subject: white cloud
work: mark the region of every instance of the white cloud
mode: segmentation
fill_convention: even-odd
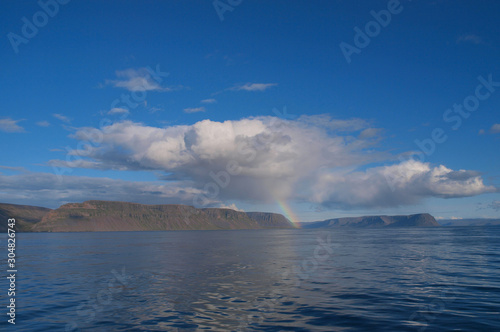
[[[215,100],[217,99],[210,98],[212,99],[207,99],[201,100],[201,103],[209,104],[218,102]]]
[[[235,211],[244,212],[246,211],[243,210],[238,208],[235,204],[236,203],[233,203],[229,205],[223,204],[220,205],[219,208],[230,209]]]
[[[196,108],[185,108],[184,111],[186,113],[190,113],[205,112],[205,108],[203,107],[200,107]]]
[[[141,68],[135,69],[132,68],[120,71],[116,71],[117,80],[105,80],[106,84],[109,84],[115,87],[122,88],[132,92],[141,91],[170,91],[174,90],[173,88],[163,87],[154,79],[149,70],[145,68]]]
[[[359,138],[373,138],[378,136],[382,131],[382,129],[378,128],[367,128],[360,133]]]
[[[17,124],[19,122],[24,120],[14,120],[10,118],[2,118],[4,119],[0,119],[0,131],[11,133],[18,132],[25,132],[25,129]]]
[[[357,171],[337,172],[326,172],[320,176],[312,191],[313,201],[330,206],[347,208],[352,207],[388,207],[413,204],[427,197],[451,198],[472,196],[490,192],[496,192],[496,187],[484,185],[481,177],[477,172],[461,170],[454,171],[443,166],[431,167],[429,163],[423,163],[419,161],[409,160],[394,165],[370,168],[362,172]]]
[[[40,121],[36,123],[37,125],[42,127],[46,127],[50,126],[50,123],[47,121]]]
[[[3,169],[11,171],[19,172],[23,172],[24,173],[29,171],[26,168],[22,167],[18,167],[4,166],[0,165],[0,169]]]
[[[113,108],[107,112],[108,115],[125,114],[129,114],[129,112],[128,110],[123,108],[120,108],[116,107],[118,108]]]
[[[484,129],[480,129],[478,132],[478,135],[484,135],[486,133]]]
[[[274,86],[277,86],[277,83],[247,83],[243,85],[239,85],[231,88],[228,90],[242,91],[240,90],[249,91],[264,91]]]
[[[500,133],[500,124],[493,124],[491,128],[490,127],[490,132],[494,134]]]
[[[456,41],[458,43],[456,44],[464,43],[483,44],[484,44],[484,42],[482,38],[476,35],[472,34],[466,34],[459,36]]]
[[[7,202],[17,204],[26,204],[44,206],[54,208],[69,202],[81,202],[87,200],[115,200],[148,204],[192,204],[193,197],[201,191],[190,187],[186,184],[173,182],[167,183],[158,181],[154,182],[135,182],[105,178],[61,175],[59,177],[51,173],[26,173],[15,175],[6,175],[0,174],[0,202]]]
[[[54,113],[53,116],[54,117],[59,120],[66,123],[70,123],[71,121],[72,120],[68,117],[64,115],[56,113]]]
[[[375,167],[370,164],[394,159],[392,155],[376,149],[377,140],[372,139],[378,130],[369,131],[363,135],[357,134],[370,128],[368,123],[358,119],[346,120],[331,119],[324,116],[314,117],[310,116],[292,120],[283,120],[273,117],[260,117],[220,122],[205,120],[189,126],[174,126],[158,128],[128,121],[118,122],[102,129],[80,128],[73,137],[78,140],[87,140],[92,129],[101,140],[97,146],[88,145],[84,151],[72,150],[69,154],[86,158],[66,166],[101,169],[138,170],[164,171],[164,180],[185,182],[200,190],[217,191],[208,197],[218,201],[235,200],[270,202],[282,199],[307,201],[328,207],[356,208],[361,207],[389,207],[415,203],[427,197],[453,198],[471,196],[496,191],[494,187],[484,185],[479,173],[471,171],[454,171],[442,165],[434,167],[427,163],[409,161],[382,167]],[[52,160],[49,164],[56,165],[62,161]]]

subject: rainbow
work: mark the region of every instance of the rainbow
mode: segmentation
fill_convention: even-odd
[[[300,228],[300,222],[299,220],[293,211],[286,202],[285,200],[279,200],[277,201],[280,207],[283,211],[286,217],[291,221],[295,228]]]

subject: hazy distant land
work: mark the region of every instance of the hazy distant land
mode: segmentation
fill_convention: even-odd
[[[281,214],[261,212],[242,212],[224,208],[207,208],[199,209],[185,205],[148,205],[135,203],[104,201],[87,201],[82,203],[73,203],[65,204],[56,209],[51,209],[40,207],[0,203],[0,219],[16,218],[16,226],[18,231],[31,232],[66,232],[89,231],[146,231],[169,230],[214,230],[247,229],[284,229],[297,227]],[[371,216],[339,218],[313,222],[304,222],[299,225],[303,228],[365,227],[423,227],[450,226],[483,226],[500,225],[500,219],[476,219],[442,220],[438,223],[432,215],[426,213],[412,215],[392,216]],[[6,223],[0,223],[0,231],[6,231]]]

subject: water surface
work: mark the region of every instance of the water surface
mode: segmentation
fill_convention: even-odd
[[[310,230],[187,231],[79,233],[33,233],[17,234],[18,274],[16,331],[295,331],[500,331],[500,228],[461,227],[441,228],[402,228]],[[1,328],[7,326],[6,315],[2,314]],[[7,289],[6,280],[1,280],[0,287]],[[2,302],[6,303],[6,292],[2,291]],[[6,238],[2,237],[1,245],[6,248]]]

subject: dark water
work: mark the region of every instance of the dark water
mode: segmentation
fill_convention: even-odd
[[[319,331],[500,331],[500,228],[442,227],[437,228],[306,230],[137,232],[18,234],[17,316],[15,330],[20,331]],[[7,285],[3,277],[0,288],[3,308],[7,305]],[[0,329],[13,330],[6,322],[8,316],[2,310]],[[6,257],[6,242],[3,236],[1,242]],[[6,265],[2,257],[3,274]]]

